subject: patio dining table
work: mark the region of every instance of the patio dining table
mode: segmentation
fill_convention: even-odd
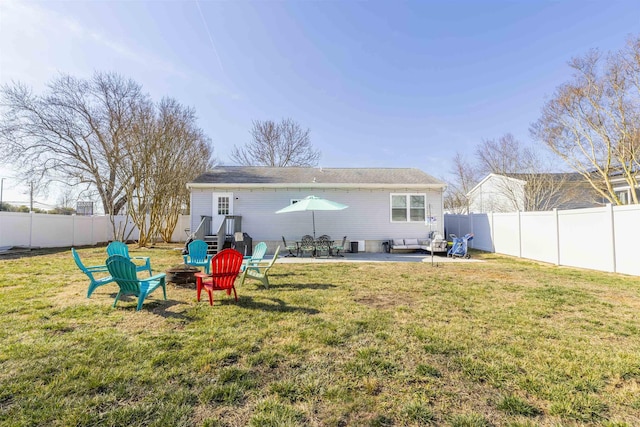
[[[328,239],[330,240],[321,240],[325,245],[319,245],[320,239],[316,239],[312,241],[296,241],[296,254],[298,257],[302,251],[303,253],[303,244],[312,246],[311,252],[313,257],[319,257],[319,252],[317,248],[327,246],[328,256],[333,256],[333,252],[332,248],[334,244],[334,240]]]

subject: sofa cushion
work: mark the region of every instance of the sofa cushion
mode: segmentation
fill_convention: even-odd
[[[404,246],[404,239],[393,239],[393,241],[392,245],[395,246]]]
[[[412,238],[414,239],[404,239],[404,244],[408,246],[418,246],[418,239],[416,238]]]

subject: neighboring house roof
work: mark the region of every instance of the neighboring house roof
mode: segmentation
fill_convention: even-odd
[[[568,183],[585,183],[585,178],[580,173],[574,172],[570,172],[568,173],[549,173],[527,174],[518,173],[502,174],[491,173],[483,179],[466,194],[469,195],[484,184],[487,181],[493,177],[500,177],[519,182],[526,183],[528,178],[533,175],[540,176],[546,176],[556,180]]]
[[[513,178],[526,180],[529,177],[533,175],[541,177],[548,177],[559,181],[570,182],[584,182],[585,180],[584,176],[577,172],[560,172],[558,173],[544,173],[530,174],[514,173],[505,175]]]
[[[234,166],[219,166],[201,175],[186,185],[189,188],[232,187],[302,187],[337,188],[341,187],[410,188],[445,188],[446,184],[416,168],[322,168],[300,167],[256,167]]]
[[[492,179],[498,179],[507,180],[515,184],[526,184],[528,179],[535,175],[537,177],[546,177],[545,182],[554,182],[558,185],[553,192],[546,194],[540,192],[540,196],[547,198],[547,201],[551,206],[562,209],[574,209],[598,206],[603,205],[602,201],[595,193],[591,186],[582,175],[576,172],[568,173],[553,173],[523,174],[515,173],[502,175],[491,173],[482,180],[471,190],[465,195],[471,198],[488,181]],[[521,203],[517,198],[515,194],[508,194],[513,203]],[[501,193],[500,188],[494,189],[493,193]],[[524,192],[522,195],[524,201]]]

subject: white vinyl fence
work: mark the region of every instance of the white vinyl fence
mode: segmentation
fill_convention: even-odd
[[[39,247],[48,248],[93,245],[109,241],[114,239],[112,224],[108,216],[86,216],[7,212],[0,212],[0,247]],[[184,242],[187,237],[185,230],[189,228],[190,220],[188,215],[180,216],[172,237],[172,242]],[[117,227],[126,227],[126,231],[133,230],[128,238],[135,241],[139,236],[138,230],[127,216],[115,216]]]
[[[608,206],[600,208],[530,212],[498,213],[462,215],[445,215],[445,233],[463,236],[467,233],[474,233],[474,238],[468,243],[471,248],[567,266],[634,275],[640,275],[640,262],[636,247],[640,241],[640,205],[618,206]]]

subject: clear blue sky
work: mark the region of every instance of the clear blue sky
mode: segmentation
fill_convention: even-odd
[[[542,104],[571,74],[567,61],[596,47],[604,51],[621,49],[629,35],[640,35],[640,1],[534,1],[398,1],[207,1],[22,1],[0,0],[0,83],[21,80],[39,91],[58,71],[88,78],[94,70],[114,71],[138,81],[156,100],[167,95],[197,109],[200,125],[212,139],[218,160],[229,165],[231,147],[248,142],[252,120],[291,118],[311,131],[312,144],[322,151],[321,167],[417,167],[439,178],[446,178],[456,151],[471,154],[478,143],[510,132],[525,143],[530,142],[528,126],[538,118]],[[5,181],[5,201],[13,190],[10,178]],[[0,176],[10,177],[11,171],[0,169]]]

